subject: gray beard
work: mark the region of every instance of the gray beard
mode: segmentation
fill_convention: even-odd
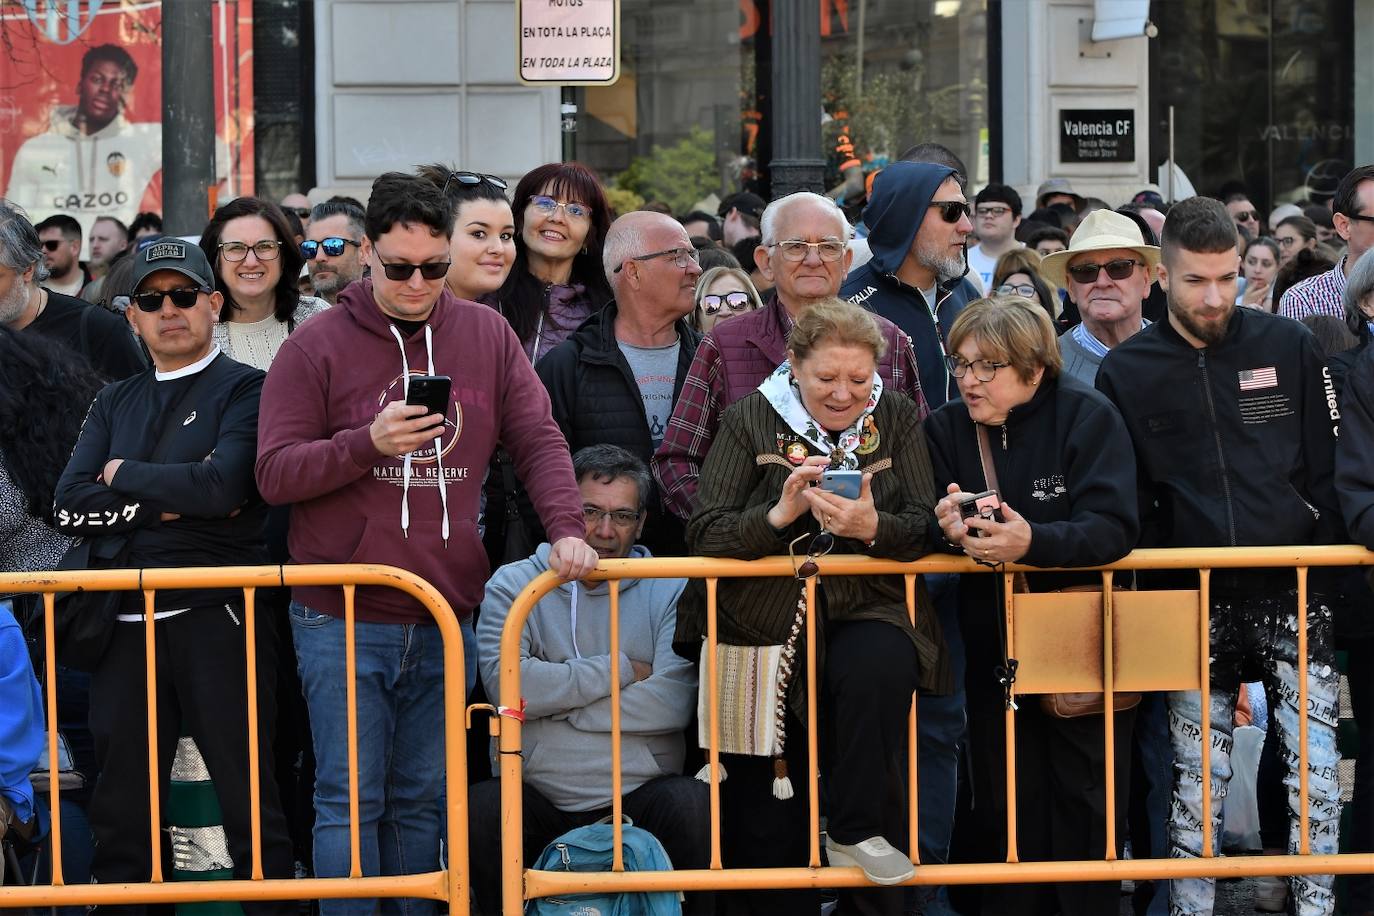
[[[949,280],[963,275],[966,270],[963,255],[952,255],[944,258],[935,258],[921,257],[922,264],[936,273],[937,283]]]
[[[8,294],[0,299],[0,324],[10,324],[22,315],[28,304],[30,291],[28,286],[21,282],[16,282],[11,288]]]
[[[312,276],[311,281],[316,294],[322,297],[331,297],[335,296],[352,281],[346,279],[339,274],[335,273],[332,278],[326,278],[322,281],[318,281]]]

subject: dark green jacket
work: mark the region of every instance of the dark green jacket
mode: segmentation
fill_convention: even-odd
[[[787,445],[803,441],[792,432],[760,392],[754,392],[727,409],[702,469],[696,509],[688,525],[686,537],[689,554],[748,560],[786,553],[790,540],[819,528],[808,512],[780,533],[766,519],[793,467],[784,457]],[[912,560],[932,551],[928,536],[936,495],[930,463],[916,405],[904,395],[889,389],[884,392],[873,415],[879,440],[873,452],[859,456],[861,470],[873,472],[872,490],[879,517],[877,537],[872,548],[852,539],[838,539],[833,554],[860,553],[889,559]],[[818,653],[823,652],[825,624],[851,620],[883,620],[904,632],[916,645],[920,666],[919,685],[922,692],[947,693],[952,683],[941,632],[923,582],[918,579],[916,626],[911,625],[906,608],[904,576],[833,576],[819,583]],[[719,639],[726,644],[767,645],[785,642],[796,613],[800,586],[792,577],[719,579]],[[681,653],[696,659],[706,631],[705,582],[694,578],[680,601],[676,639]],[[804,678],[793,679],[792,706],[797,709],[804,694]]]

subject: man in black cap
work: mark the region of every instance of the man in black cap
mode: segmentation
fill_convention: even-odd
[[[730,250],[744,239],[761,236],[760,218],[766,203],[759,196],[749,192],[739,192],[728,197],[722,202],[717,213],[721,217],[724,246]]]
[[[119,557],[118,565],[137,567],[252,565],[266,562],[263,530],[267,509],[253,482],[262,373],[220,354],[210,334],[223,303],[202,249],[178,238],[164,238],[134,254],[133,292],[126,319],[151,352],[153,367],[104,388],[94,400],[54,497],[55,524],[65,534],[93,539],[92,555]],[[252,870],[244,602],[239,590],[192,588],[159,590],[154,600],[159,779],[165,794],[178,736],[194,738],[216,787],[237,878],[249,878]],[[88,812],[96,841],[91,873],[101,884],[148,881],[152,869],[147,827],[150,807],[145,697],[144,596],[130,591],[120,599],[111,643],[91,675],[90,724],[100,769]],[[294,860],[271,769],[271,724],[274,719],[275,650],[270,626],[256,632],[262,868],[266,877],[291,877]],[[296,908],[244,903],[248,913]]]

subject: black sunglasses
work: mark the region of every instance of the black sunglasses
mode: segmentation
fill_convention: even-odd
[[[788,547],[789,553],[795,572],[796,578],[803,580],[816,576],[820,570],[816,560],[828,554],[833,548],[835,544],[835,537],[828,531],[823,529],[813,536],[809,533],[801,535],[790,542]],[[808,537],[812,539],[803,561],[800,565],[797,564],[794,549],[797,544]]]
[[[1113,280],[1123,280],[1129,277],[1137,266],[1142,266],[1143,262],[1132,259],[1116,259],[1103,264],[1090,263],[1080,264],[1068,267],[1066,272],[1075,282],[1086,285],[1096,282],[1100,271],[1105,269],[1109,278]]]
[[[414,272],[418,270],[423,278],[430,281],[440,279],[445,277],[451,265],[451,260],[442,262],[429,262],[422,264],[398,263],[381,263],[386,277],[390,280],[403,282],[409,280]]]
[[[307,261],[313,260],[321,249],[327,256],[334,257],[342,256],[348,245],[360,246],[360,243],[347,238],[337,237],[328,237],[318,241],[312,240],[300,242],[300,252]]]
[[[203,290],[195,287],[182,287],[165,291],[151,290],[135,293],[130,298],[132,302],[141,311],[147,313],[154,313],[160,311],[165,297],[170,298],[174,306],[181,309],[189,309],[196,305]]]
[[[747,311],[752,305],[752,299],[746,291],[732,291],[722,294],[704,294],[699,301],[703,310],[707,315],[714,315],[724,309],[734,312]]]
[[[299,208],[285,207],[283,211],[291,213],[297,216],[301,221],[309,221],[312,212],[310,208]]]
[[[65,241],[61,239],[49,239],[42,241],[42,245],[48,252],[56,252]]]
[[[938,201],[929,204],[929,208],[940,208],[942,220],[951,224],[957,223],[961,217],[971,217],[972,212],[969,203],[961,201]]]
[[[500,178],[492,175],[467,171],[454,171],[449,173],[442,192],[446,197],[450,187],[454,182],[466,186],[476,186],[484,182],[504,192],[508,189],[508,184]]]

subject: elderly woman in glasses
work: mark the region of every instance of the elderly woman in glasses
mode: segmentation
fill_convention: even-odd
[[[941,636],[923,584],[918,582],[915,626],[907,611],[903,576],[825,576],[822,561],[814,606],[805,607],[804,579],[818,572],[817,557],[830,552],[909,560],[929,552],[935,493],[917,406],[902,393],[885,388],[875,370],[886,344],[873,316],[857,306],[831,297],[802,310],[789,336],[787,360],[754,391],[728,408],[703,466],[698,503],[686,533],[691,554],[749,559],[793,551],[797,577],[721,579],[718,588],[718,641],[729,646],[782,646],[794,669],[775,705],[783,738],[762,756],[724,755],[727,781],[722,782],[723,853],[731,866],[805,865],[808,847],[805,639],[804,614],[814,615],[823,751],[829,807],[827,850],[832,865],[858,865],[875,884],[898,884],[914,873],[906,851],[904,779],[896,772],[913,691],[945,692],[951,684]],[[679,608],[678,645],[689,656],[701,652],[708,622],[704,587],[694,579]],[[756,905],[770,912],[815,912],[817,901],[807,892],[775,892]],[[902,893],[894,889],[878,891],[877,911],[901,913]],[[829,470],[847,473],[848,495],[824,479]],[[721,692],[722,707],[740,700],[727,685]]]
[[[277,205],[254,197],[238,198],[218,208],[202,234],[199,244],[213,268],[216,287],[225,298],[220,320],[213,328],[214,343],[233,359],[266,371],[289,334],[302,322],[329,307],[324,300],[300,294],[297,283],[304,261],[283,212]]]
[[[1122,420],[1107,398],[1062,371],[1054,327],[1042,307],[1020,297],[1000,297],[972,302],[950,328],[948,364],[962,395],[930,415],[925,424],[936,483],[948,493],[937,503],[932,538],[948,551],[963,553],[986,565],[1018,563],[1042,567],[1091,566],[1115,561],[1135,547],[1139,531],[1134,451]],[[1016,717],[1018,848],[1021,860],[1101,859],[1106,847],[1104,723],[1101,712],[1067,720],[1043,711],[1037,697],[1021,697]],[[1008,701],[1002,669],[1008,667],[998,575],[963,575],[960,584],[973,793],[979,801],[968,836],[982,838],[980,861],[1005,861],[1006,797],[1004,712]],[[1119,887],[1114,883],[984,887],[981,913],[985,916],[1056,912],[1069,916],[1096,916],[1117,910]],[[1125,833],[1133,710],[1116,713],[1115,781],[1118,855]],[[1101,583],[1098,574],[1032,573],[1026,577],[1030,591],[1040,592]],[[997,496],[978,500],[972,517],[960,506],[992,489]]]
[[[720,266],[705,270],[698,279],[695,291],[696,310],[693,319],[696,326],[705,334],[718,324],[728,319],[762,307],[762,300],[746,272],[738,267]]]

